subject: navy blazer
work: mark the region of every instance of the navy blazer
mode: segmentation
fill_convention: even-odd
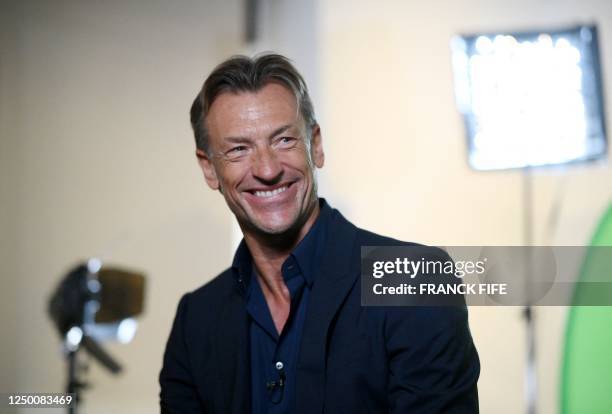
[[[383,413],[478,413],[477,381],[480,369],[478,356],[470,334],[466,307],[363,307],[360,303],[360,246],[408,244],[359,229],[345,219],[337,210],[333,210],[325,251],[309,300],[297,365],[295,414],[332,413],[366,414]],[[167,344],[159,380],[161,385],[160,402],[162,413],[195,413],[246,414],[250,412],[249,321],[240,285],[229,268],[203,287],[182,296]],[[439,258],[441,250],[430,247],[431,254]]]

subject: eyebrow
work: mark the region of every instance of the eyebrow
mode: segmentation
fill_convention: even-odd
[[[226,138],[225,136],[224,141],[232,143],[249,143],[252,141],[251,138],[238,136],[231,136]],[[269,133],[268,140],[284,132],[295,126],[292,124],[287,124],[275,129],[270,135]]]

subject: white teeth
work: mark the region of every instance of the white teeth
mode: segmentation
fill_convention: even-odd
[[[255,196],[260,197],[270,197],[274,196],[283,192],[287,189],[287,186],[284,186],[271,191],[255,191]]]

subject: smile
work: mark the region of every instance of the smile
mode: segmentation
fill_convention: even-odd
[[[283,192],[287,190],[288,186],[285,186],[278,188],[271,191],[255,191],[253,194],[258,197],[261,197],[266,198],[274,196]]]

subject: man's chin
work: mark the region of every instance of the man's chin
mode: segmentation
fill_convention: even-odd
[[[288,234],[293,232],[299,225],[297,217],[259,217],[255,218],[251,218],[240,224],[243,229],[253,231],[261,235],[266,235],[271,236]]]
[[[280,208],[272,210],[261,210],[252,208],[243,210],[245,214],[241,217],[236,215],[244,232],[249,231],[264,236],[283,236],[280,238],[290,237],[299,231],[306,221],[312,210],[302,211],[298,206],[292,206],[288,208]]]
[[[272,223],[268,222],[256,222],[252,224],[255,230],[262,234],[273,235],[281,235],[292,232],[290,231],[296,227],[295,220],[291,222],[276,222]]]

